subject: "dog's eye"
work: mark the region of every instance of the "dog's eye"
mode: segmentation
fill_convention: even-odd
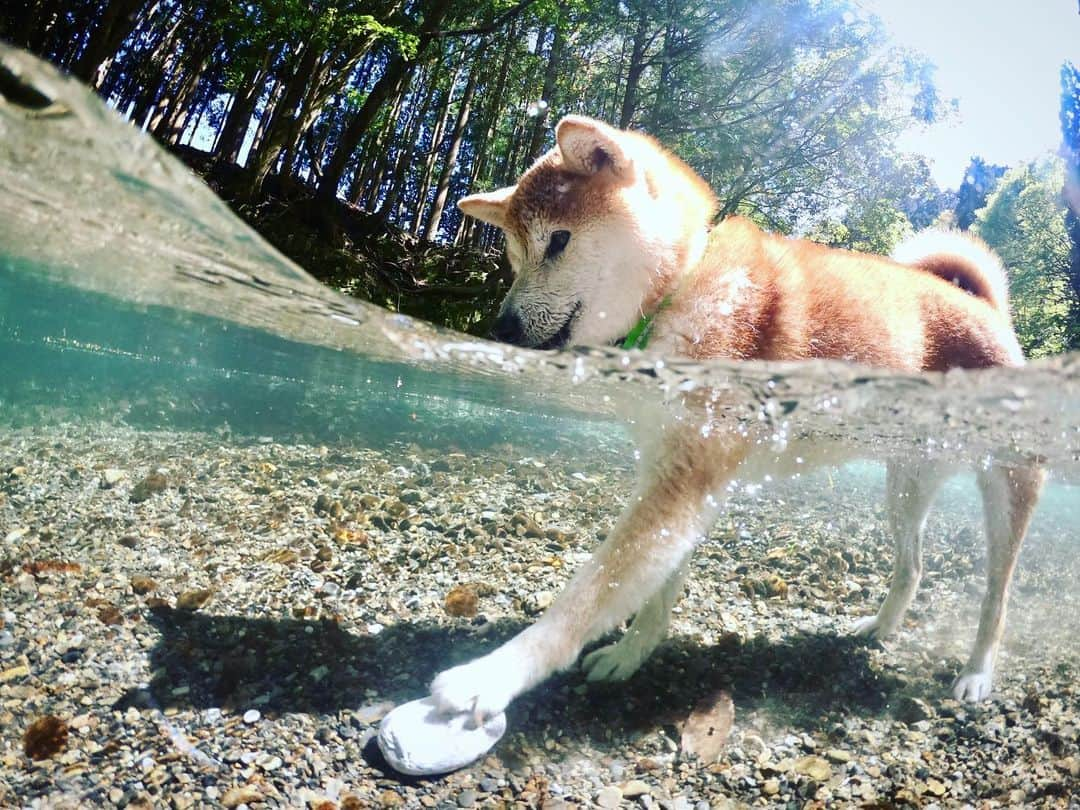
[[[551,259],[559,255],[564,249],[569,241],[571,235],[569,231],[563,230],[559,230],[552,233],[550,240],[545,252],[545,259]]]

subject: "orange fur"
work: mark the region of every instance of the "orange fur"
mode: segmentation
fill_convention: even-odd
[[[713,231],[703,260],[684,274],[682,283],[671,291],[672,305],[658,317],[657,332],[670,332],[676,353],[697,359],[714,358],[781,360],[832,358],[910,371],[1020,364],[1023,360],[1007,313],[990,294],[976,295],[945,279],[963,272],[966,279],[980,279],[969,263],[938,255],[927,269],[899,264],[887,258],[829,248],[809,241],[784,238],[765,233],[750,221],[737,217],[721,222]],[[745,292],[734,295],[731,289],[732,272],[746,273]],[[730,317],[701,318],[701,313],[721,313],[730,308]],[[990,289],[980,280],[979,291]]]

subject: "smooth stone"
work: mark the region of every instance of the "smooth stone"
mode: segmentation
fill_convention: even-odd
[[[101,481],[103,488],[110,489],[114,487],[126,477],[127,473],[123,470],[112,468],[107,468],[102,471],[101,476]]]
[[[622,791],[617,786],[609,786],[600,790],[595,799],[596,804],[604,808],[613,808],[618,807],[623,797]]]
[[[432,697],[400,705],[382,719],[377,739],[378,745],[387,761],[395,770],[408,775],[428,775],[445,773],[459,769],[477,760],[493,747],[506,731],[505,712],[490,718],[483,726],[469,728],[472,719],[468,712],[449,717],[438,713]]]

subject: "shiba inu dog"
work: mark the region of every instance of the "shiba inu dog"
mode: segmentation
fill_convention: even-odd
[[[558,124],[555,145],[511,187],[462,199],[462,212],[503,229],[516,278],[501,308],[495,337],[521,346],[542,348],[611,343],[632,335],[632,343],[681,357],[772,360],[837,359],[909,372],[1022,364],[1023,358],[1009,318],[1005,270],[985,244],[957,233],[931,232],[914,237],[891,258],[860,254],[767,234],[745,218],[730,218],[710,228],[717,202],[709,188],[687,165],[646,136],[615,129],[593,119],[571,116]],[[634,616],[620,641],[590,653],[582,663],[590,680],[620,680],[630,677],[666,634],[670,609],[681,593],[691,551],[711,531],[729,481],[787,473],[846,457],[836,446],[794,441],[782,450],[724,426],[718,416],[714,424],[675,419],[639,422],[643,451],[638,489],[608,537],[537,622],[485,657],[440,673],[431,688],[443,711],[494,715],[518,695],[576,660],[584,645]],[[976,472],[983,499],[989,553],[987,584],[975,645],[953,688],[958,699],[980,702],[990,694],[995,657],[1002,634],[1010,579],[1043,479],[1037,466],[981,466]],[[887,514],[896,549],[892,584],[877,614],[857,623],[854,633],[884,638],[898,627],[920,583],[922,530],[932,499],[951,467],[937,460],[896,460],[887,469]]]

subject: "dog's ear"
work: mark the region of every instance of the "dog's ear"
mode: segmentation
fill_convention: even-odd
[[[464,214],[501,228],[505,228],[510,198],[516,190],[516,185],[484,193],[475,194],[462,198],[458,203],[458,207]]]
[[[582,116],[565,116],[556,127],[556,140],[566,168],[570,171],[585,175],[594,175],[607,170],[620,182],[628,183],[632,181],[634,173],[633,161],[623,146],[620,131],[597,120]]]

